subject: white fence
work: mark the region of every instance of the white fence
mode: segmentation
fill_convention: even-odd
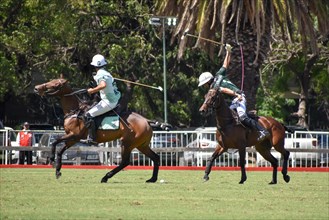
[[[151,143],[151,148],[160,155],[160,159],[161,166],[206,166],[207,159],[211,156],[216,145],[215,134],[215,128],[206,128],[193,131],[155,131]],[[295,133],[286,133],[285,146],[291,153],[290,158],[290,167],[328,167],[329,153],[329,132],[309,131],[296,131]],[[35,142],[33,147],[27,148],[19,147],[16,141],[16,135],[18,131],[8,130],[0,130],[0,162],[3,164],[17,163],[19,150],[33,150],[33,163],[41,164],[49,162],[50,143],[59,135],[64,131],[33,131]],[[101,144],[97,147],[86,147],[81,144],[71,147],[63,156],[63,163],[74,164],[91,164],[114,165],[121,162],[121,153],[120,140],[110,142]],[[235,167],[239,165],[239,156],[237,150],[233,149],[225,153],[215,161],[214,166],[229,167]],[[246,167],[270,166],[270,164],[266,161],[252,147],[247,149],[246,160]],[[135,149],[131,154],[130,164],[137,166],[145,166],[152,165],[151,160]],[[273,148],[273,154],[282,164],[281,157]],[[62,148],[58,145],[57,149]]]

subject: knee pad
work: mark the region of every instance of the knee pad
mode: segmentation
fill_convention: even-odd
[[[87,121],[91,120],[93,118],[88,111],[84,116],[86,120]]]
[[[240,116],[241,121],[245,121],[247,118],[248,120],[248,118],[247,114],[244,114]]]

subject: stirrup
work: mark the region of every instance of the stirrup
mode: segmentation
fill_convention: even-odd
[[[257,137],[257,141],[263,141],[264,140],[270,135],[268,131],[264,130],[266,131],[259,131],[260,134],[258,138]]]
[[[87,144],[96,145],[97,147],[98,144],[99,143],[90,138],[86,138],[88,139],[81,139],[80,142],[83,143]]]

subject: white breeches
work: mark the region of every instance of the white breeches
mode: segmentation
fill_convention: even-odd
[[[243,94],[242,96],[242,100],[240,101],[239,102],[238,98],[235,98],[232,102],[230,106],[230,107],[233,111],[235,108],[237,112],[239,117],[242,118],[240,117],[246,114],[246,100]]]
[[[102,100],[98,103],[87,112],[93,117],[95,117],[105,113],[115,108],[117,104],[117,102],[115,103],[111,103],[106,100]]]

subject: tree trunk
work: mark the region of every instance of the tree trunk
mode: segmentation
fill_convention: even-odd
[[[249,24],[245,24],[241,30],[238,35],[238,40],[240,45],[231,42],[237,42],[235,36],[235,25],[228,25],[226,32],[227,43],[232,43],[233,49],[232,51],[231,62],[228,69],[228,73],[229,79],[245,92],[247,100],[247,109],[252,110],[256,108],[256,96],[258,88],[260,84],[260,73],[259,75],[260,68],[267,56],[270,46],[271,28],[270,19],[268,19],[265,31],[260,40],[259,54],[257,58],[257,35],[251,30],[253,30]],[[244,66],[244,69],[241,68]]]
[[[309,126],[306,119],[307,115],[307,107],[309,95],[310,83],[310,72],[312,67],[315,63],[318,57],[317,55],[313,55],[306,61],[305,65],[304,70],[303,72],[297,72],[293,69],[295,68],[290,68],[296,75],[298,79],[301,89],[299,104],[298,111],[294,113],[292,113],[292,116],[298,117],[298,120],[297,125],[301,126],[302,127],[308,128]]]

